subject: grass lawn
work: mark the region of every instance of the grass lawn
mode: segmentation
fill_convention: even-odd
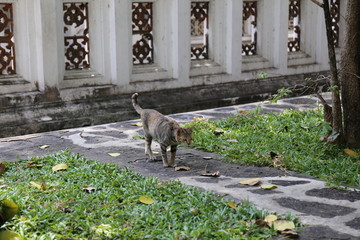
[[[262,166],[274,166],[284,170],[291,170],[311,175],[322,179],[333,185],[346,185],[360,187],[360,155],[351,157],[344,153],[345,146],[340,146],[328,144],[320,140],[320,136],[325,136],[331,128],[328,123],[324,123],[321,109],[307,111],[303,112],[291,110],[288,110],[282,113],[276,113],[262,114],[258,109],[254,111],[240,113],[232,117],[224,120],[212,121],[205,119],[197,119],[187,125],[195,126],[194,141],[193,147],[210,152],[216,152],[222,155],[224,161],[242,164]],[[359,150],[353,149],[359,153]]]
[[[21,160],[15,163],[5,163],[6,168],[4,173],[0,174],[0,201],[6,199],[15,202],[19,207],[20,211],[15,217],[3,225],[1,229],[7,229],[19,234],[25,239],[33,240],[70,239],[114,240],[119,239],[258,239],[267,239],[279,233],[271,228],[263,228],[258,225],[269,213],[257,209],[253,206],[246,202],[235,205],[222,197],[190,187],[186,187],[175,181],[161,181],[156,178],[142,176],[126,169],[119,169],[115,164],[102,164],[88,160],[81,156],[63,151],[44,157],[34,157],[28,160]],[[294,221],[295,225],[299,226],[297,220],[290,216],[279,216],[279,218]]]

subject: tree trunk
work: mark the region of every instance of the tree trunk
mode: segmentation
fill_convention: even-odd
[[[360,16],[360,0],[348,0],[347,7],[345,38],[344,44],[341,55],[341,90],[342,104],[344,116],[344,138],[349,147],[360,148]]]
[[[332,89],[332,114],[333,120],[332,124],[333,130],[333,135],[340,134],[340,138],[332,140],[333,141],[339,142],[340,139],[342,139],[342,113],[340,95],[340,83],[338,77],[336,62],[335,48],[334,44],[333,35],[331,24],[332,19],[330,13],[329,0],[323,0],[323,6],[325,18],[326,32],[327,36],[328,50],[330,62],[331,81],[330,81]]]

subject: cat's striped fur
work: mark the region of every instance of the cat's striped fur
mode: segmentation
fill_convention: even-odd
[[[160,143],[162,159],[164,167],[175,167],[175,157],[178,143],[184,143],[190,145],[192,141],[192,128],[181,128],[178,123],[174,120],[163,115],[157,111],[152,109],[144,109],[140,107],[137,101],[138,93],[134,93],[132,96],[132,103],[136,111],[140,114],[143,126],[144,133],[146,145],[145,148],[145,153],[149,155],[149,160],[152,161],[157,160],[151,149],[151,143],[154,138]],[[171,148],[171,155],[169,160],[167,157],[166,149],[169,145]]]

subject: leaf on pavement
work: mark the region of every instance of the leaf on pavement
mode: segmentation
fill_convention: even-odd
[[[52,167],[52,171],[55,172],[63,170],[65,170],[69,167],[68,166],[67,164],[60,164],[56,165]]]
[[[38,148],[42,149],[45,149],[51,147],[48,145],[43,145]]]
[[[134,123],[131,123],[131,125],[141,127],[143,126],[142,122],[138,122]]]
[[[277,220],[272,222],[273,227],[275,230],[280,231],[291,230],[295,228],[295,223],[294,225],[293,221],[283,220]]]
[[[268,185],[262,185],[261,188],[265,190],[270,190],[275,189],[278,187],[276,185],[270,184]]]
[[[350,149],[345,149],[343,150],[345,154],[351,157],[359,156],[358,155],[358,153]]]
[[[218,171],[214,171],[216,172],[208,173],[202,173],[201,176],[214,177],[219,177],[220,176],[220,172]]]
[[[282,231],[281,234],[285,235],[290,238],[298,238],[299,236],[299,234],[297,232],[288,230],[286,231]]]
[[[180,167],[175,167],[175,171],[189,171],[190,169],[190,167],[184,166],[178,166]]]
[[[139,199],[139,201],[145,204],[150,205],[154,203],[155,201],[155,200],[149,197],[145,196],[140,196]]]
[[[113,157],[117,157],[121,155],[120,153],[108,153],[108,155]]]
[[[244,180],[239,182],[240,184],[252,186],[257,185],[261,183],[261,179],[259,178],[254,178],[252,179]]]

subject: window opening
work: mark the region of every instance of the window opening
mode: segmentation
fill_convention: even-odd
[[[12,4],[6,3],[1,3],[0,6],[0,75],[7,75],[16,74],[15,57],[15,45],[14,41],[13,22],[13,8]]]
[[[300,12],[301,8],[300,4],[300,0],[289,0],[289,10],[288,31],[288,52],[296,52],[300,51],[300,34],[301,30],[300,25],[300,17],[301,13]]]
[[[209,2],[192,2],[191,5],[191,60],[201,60],[209,58],[208,53],[208,33],[209,23],[208,19],[209,7]]]
[[[64,33],[65,59],[65,69],[68,70],[82,69],[86,69],[90,68],[90,62],[89,55],[90,51],[89,46],[89,38],[88,3],[73,3],[64,3],[63,6]]]
[[[150,2],[132,2],[132,30],[133,52],[133,64],[136,65],[146,64],[150,64],[154,63],[154,58],[153,35],[153,4]]]
[[[243,14],[242,35],[242,55],[256,55],[257,35],[257,1],[244,1],[243,4]]]

